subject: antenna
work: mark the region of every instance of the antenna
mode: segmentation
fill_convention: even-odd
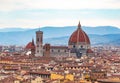
[[[39,27],[39,32],[40,30],[40,25]]]

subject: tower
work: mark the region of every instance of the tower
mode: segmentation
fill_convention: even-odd
[[[44,56],[46,57],[50,57],[50,44],[45,44],[43,48],[44,48]]]
[[[43,56],[43,32],[39,30],[40,31],[36,31],[36,52],[35,56]]]

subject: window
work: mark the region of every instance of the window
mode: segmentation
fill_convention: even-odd
[[[39,50],[36,51],[39,53]]]
[[[57,51],[60,52],[60,50]]]
[[[42,39],[42,35],[41,38],[41,43],[43,40]]]
[[[66,50],[63,51],[66,52]]]
[[[54,52],[53,48],[51,51]]]
[[[39,47],[39,45],[36,46]]]
[[[75,45],[73,45],[73,48],[75,48]]]
[[[80,47],[83,48],[83,46]]]
[[[39,38],[37,38],[38,43],[39,42]]]

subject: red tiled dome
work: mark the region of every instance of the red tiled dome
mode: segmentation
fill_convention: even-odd
[[[90,44],[90,41],[88,36],[87,35],[81,28],[80,22],[79,22],[77,30],[73,32],[71,36],[70,35],[69,44],[80,42],[83,42],[87,44]]]
[[[30,41],[26,46],[26,49],[35,49],[35,45],[33,39],[31,43]]]

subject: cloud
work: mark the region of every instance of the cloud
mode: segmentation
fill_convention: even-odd
[[[14,27],[29,28],[43,27],[46,26],[77,26],[77,25],[80,19],[80,21],[82,26],[109,26],[107,25],[111,26],[115,26],[119,28],[120,28],[120,23],[119,23],[120,21],[118,20],[103,19],[81,19],[77,18],[75,19],[69,18],[71,19],[61,18],[57,18],[57,19],[55,18],[51,19],[47,19],[41,20],[39,19],[35,20],[22,18],[22,19],[15,20],[11,20],[12,22],[11,24],[10,21],[6,22],[7,21],[0,21],[0,28],[5,27],[9,28],[10,27]]]
[[[0,11],[5,11],[9,12],[7,11],[23,10],[27,10],[42,9],[71,9],[69,10],[74,9],[120,9],[120,0],[0,0]]]
[[[48,26],[61,26],[72,25],[76,25],[79,20],[81,20],[83,25],[97,26],[98,25],[112,25],[120,27],[120,23],[119,25],[120,19],[119,21],[120,15],[120,0],[0,0],[0,27],[24,27],[29,28],[27,27],[33,28],[31,27]]]

